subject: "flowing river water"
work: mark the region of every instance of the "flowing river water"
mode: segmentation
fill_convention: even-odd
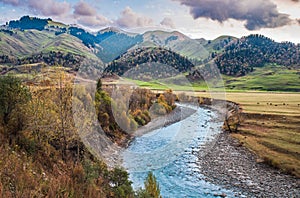
[[[221,132],[222,121],[216,119],[219,115],[215,112],[205,108],[198,108],[194,107],[195,113],[185,119],[165,127],[158,129],[152,131],[134,139],[126,150],[122,152],[123,165],[128,171],[135,190],[144,186],[144,182],[149,171],[153,172],[160,186],[161,193],[162,197],[178,198],[183,197],[214,197],[224,194],[231,197],[237,194],[232,191],[205,181],[205,177],[200,172],[201,167],[199,167],[198,163],[202,156],[206,154],[213,147],[215,136]],[[208,142],[211,147],[206,146]]]

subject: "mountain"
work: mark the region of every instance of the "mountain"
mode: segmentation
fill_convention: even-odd
[[[149,79],[170,77],[178,74],[184,72],[191,70],[194,66],[188,59],[170,50],[164,48],[158,47],[146,47],[142,48],[138,48],[129,51],[121,56],[117,59],[110,63],[105,70],[105,73],[115,73],[121,76],[124,75],[131,78],[138,79],[145,79],[145,76],[149,77]]]
[[[52,51],[63,51],[81,55],[96,59],[97,57],[93,54],[91,49],[84,45],[81,40],[68,34],[64,34],[56,35],[52,32],[46,31],[39,31],[34,29],[32,30],[21,31],[15,30],[0,30],[0,40],[1,38],[0,47],[1,55],[9,55],[14,56],[20,58],[25,57],[32,54],[42,52],[46,53]]]
[[[83,44],[82,40],[65,33],[57,35],[53,32],[45,30],[41,31],[33,29],[25,30],[19,30],[15,29],[9,30],[2,29],[0,32],[0,64],[5,65],[1,68],[1,72],[5,73],[11,70],[11,67],[15,67],[19,65],[41,63],[52,66],[60,65],[66,67],[76,70],[80,69],[89,75],[93,74],[94,76],[99,74],[103,69],[104,65],[103,64],[90,48]]]
[[[7,31],[7,35],[14,33],[21,35],[21,37],[17,37],[13,34],[15,38],[7,38],[12,42],[5,42],[0,46],[4,46],[11,54],[22,55],[29,55],[32,51],[36,52],[45,51],[51,51],[48,49],[53,49],[57,50],[58,45],[60,50],[80,54],[91,57],[95,55],[104,63],[108,63],[112,61],[122,54],[131,49],[143,47],[163,47],[178,53],[183,56],[200,61],[207,59],[210,55],[211,52],[221,50],[225,45],[229,43],[232,37],[225,37],[210,41],[203,39],[192,39],[185,35],[177,31],[170,32],[160,31],[149,31],[142,34],[129,33],[114,27],[109,27],[94,33],[89,32],[82,28],[75,25],[66,25],[62,23],[56,22],[49,18],[47,19],[42,19],[34,17],[24,16],[17,20],[8,22],[6,26],[1,26],[1,31],[3,32]],[[46,46],[46,49],[39,49],[40,46]],[[48,42],[52,43],[54,46],[53,48]],[[62,40],[57,43],[56,40]],[[32,38],[34,42],[30,42]],[[77,45],[81,42],[81,46]],[[74,48],[71,44],[74,43]],[[6,55],[9,53],[3,53]],[[26,38],[21,38],[22,36]],[[85,47],[82,46],[83,43]]]
[[[223,49],[226,45],[236,38],[230,36],[226,36],[220,37],[212,41],[210,41],[203,39],[192,39],[181,33],[177,31],[172,32],[158,31],[149,31],[143,34],[144,42],[140,44],[140,46],[147,47],[164,47],[172,50],[182,55],[182,56],[186,56],[191,59],[202,60],[208,58],[210,53],[214,51],[219,51]]]
[[[142,36],[138,35],[128,34],[122,31],[120,31],[114,28],[108,28],[95,34],[89,32],[81,28],[75,27],[70,27],[65,31],[73,36],[79,38],[84,44],[90,48],[94,49],[94,51],[98,58],[100,58],[103,62],[107,63],[113,60],[121,54],[124,53],[133,46],[142,41]]]
[[[222,35],[224,36],[219,36],[219,37],[213,40],[211,40],[199,39],[199,42],[203,43],[203,44],[207,51],[211,52],[209,53],[216,52],[222,52],[222,51],[224,48],[225,47],[231,43],[235,42],[239,39],[238,38],[226,35]]]
[[[47,41],[51,42],[51,38],[55,40],[53,43],[58,39],[56,36],[64,35],[73,36],[73,37],[67,37],[72,41],[68,43],[74,43],[74,47],[70,46],[70,49],[60,49],[62,50],[71,51],[89,56],[95,57],[95,55],[103,62],[107,63],[113,60],[120,55],[124,53],[133,46],[143,41],[142,35],[127,33],[116,28],[110,27],[96,33],[92,33],[74,25],[67,25],[57,22],[51,20],[53,19],[41,19],[34,17],[24,16],[19,19],[21,20],[10,21],[7,26],[2,26],[1,31],[8,34],[17,33],[24,35],[25,39],[23,38],[17,37],[13,34],[15,38],[12,39],[13,43],[7,42],[0,46],[10,47],[8,51],[14,54],[28,55],[33,51],[44,51],[39,49],[39,46],[48,45]],[[79,50],[83,47],[76,44],[79,42],[85,45],[83,50]],[[74,41],[74,36],[78,39]],[[33,39],[33,43],[29,40]],[[27,32],[30,31],[32,35]],[[33,38],[26,38],[32,36]],[[12,40],[9,37],[8,40]],[[93,52],[88,54],[87,52]]]
[[[98,32],[96,36],[97,40],[95,44],[96,54],[103,62],[107,63],[112,61],[119,56],[134,46],[142,42],[143,40],[142,36],[141,35],[129,34],[124,32],[118,31],[118,32],[111,30],[107,31],[104,31]]]
[[[286,67],[300,67],[300,44],[297,45],[290,42],[284,42],[278,43],[271,39],[261,35],[249,35],[251,36],[244,37],[233,42],[226,46],[225,47],[224,52],[218,55],[213,53],[213,57],[216,56],[215,61],[216,64],[220,70],[221,73],[232,76],[242,76],[248,73],[253,71],[255,67],[262,67],[266,64],[270,64],[274,63]]]
[[[119,64],[120,61],[124,63],[124,58],[131,58],[133,62],[140,64],[136,58],[141,56],[140,54],[130,55],[134,51],[139,52],[140,49],[152,49],[157,48],[153,56],[158,58],[158,53],[173,52],[181,56],[191,62],[194,66],[193,71],[188,75],[194,80],[201,79],[201,68],[209,68],[205,64],[215,63],[222,74],[229,76],[244,76],[258,68],[268,64],[276,64],[285,68],[297,68],[300,62],[299,57],[300,46],[289,42],[278,43],[269,38],[259,35],[252,35],[245,37],[239,39],[231,36],[221,36],[213,40],[199,39],[192,39],[185,35],[177,31],[169,32],[159,30],[146,32],[143,34],[130,33],[114,27],[109,27],[94,33],[88,31],[76,25],[67,25],[48,19],[41,19],[34,17],[24,16],[19,19],[21,20],[11,21],[0,27],[0,64],[9,65],[35,63],[41,61],[49,65],[56,65],[58,64],[77,69],[85,62],[85,66],[93,65],[98,72],[89,72],[94,74],[101,72],[106,64],[110,67],[114,64]],[[206,72],[206,76],[210,72]]]

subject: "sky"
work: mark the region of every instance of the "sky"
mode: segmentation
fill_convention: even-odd
[[[300,43],[300,0],[126,0],[20,0],[0,0],[0,24],[5,24],[5,22],[18,19],[22,16],[27,15],[45,18],[51,18],[56,21],[62,22],[68,24],[77,24],[91,31],[96,31],[109,26],[117,27],[130,32],[142,33],[149,30],[155,30],[159,29],[169,31],[179,31],[192,38],[198,38],[213,39],[223,35],[229,35],[239,37],[246,36],[250,34],[262,34],[271,38],[277,41],[288,41]]]

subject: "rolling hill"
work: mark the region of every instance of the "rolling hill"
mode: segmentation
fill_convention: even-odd
[[[178,31],[168,32],[159,30],[146,32],[142,34],[129,33],[113,27],[109,27],[93,33],[75,25],[68,25],[48,19],[40,19],[35,17],[23,16],[20,20],[12,21],[0,27],[0,57],[1,71],[5,71],[7,67],[17,65],[38,63],[42,62],[51,65],[62,65],[76,70],[84,65],[85,70],[97,77],[107,65],[106,71],[113,72],[123,76],[126,71],[131,70],[130,76],[144,80],[155,78],[170,77],[177,74],[174,69],[182,73],[188,72],[187,76],[192,82],[203,81],[203,76],[213,77],[213,73],[209,68],[212,63],[217,67],[226,81],[228,89],[251,89],[249,85],[260,90],[274,90],[269,83],[260,77],[263,76],[271,82],[275,79],[281,79],[282,84],[275,86],[282,90],[296,90],[297,85],[289,81],[284,83],[285,75],[292,75],[296,83],[299,75],[300,55],[300,45],[287,42],[279,43],[261,35],[250,35],[239,39],[231,36],[221,36],[213,40],[199,39],[192,39]],[[154,76],[158,73],[150,74],[152,71],[159,71],[162,67],[164,75]],[[151,68],[145,64],[151,62]],[[167,71],[165,65],[171,66]],[[145,78],[140,77],[144,71]],[[268,65],[277,65],[272,68]],[[92,70],[87,68],[93,66]],[[173,62],[169,59],[174,58]],[[288,87],[283,89],[279,87]]]
[[[115,73],[121,76],[125,74],[125,76],[130,77],[134,79],[145,79],[148,75],[149,79],[163,78],[173,76],[183,72],[186,72],[192,69],[194,66],[188,59],[170,50],[164,48],[156,47],[148,47],[144,48],[138,48],[129,51],[118,58],[109,64],[106,68],[104,72],[107,73]]]
[[[22,58],[32,54],[42,52],[46,53],[52,51],[58,51],[69,52],[75,54],[86,56],[93,59],[98,58],[91,52],[93,51],[86,46],[77,38],[67,34],[62,34],[57,36],[53,33],[48,31],[39,31],[34,29],[30,30],[23,31],[13,30],[9,32],[4,31],[0,31],[0,39],[1,37],[0,45],[1,55],[7,55]]]
[[[224,47],[232,41],[237,39],[230,36],[225,36],[219,37],[211,41],[203,39],[192,39],[181,33],[177,31],[172,32],[158,31],[148,31],[143,34],[144,42],[138,45],[144,47],[163,47],[171,50],[180,54],[180,55],[189,57],[191,59],[202,60],[207,59],[210,55],[210,53],[217,51],[221,51]]]
[[[287,67],[291,67],[300,68],[300,44],[297,45],[290,42],[284,42],[280,43],[276,42],[269,38],[265,37],[261,35],[249,35],[251,36],[244,37],[226,46],[223,53],[213,56],[216,56],[215,62],[220,70],[221,73],[232,76],[243,76],[250,72],[254,71],[254,68],[258,67],[262,67],[266,64],[270,64],[275,63]]]

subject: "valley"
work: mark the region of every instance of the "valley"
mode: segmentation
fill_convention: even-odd
[[[150,197],[143,181],[148,181],[151,171],[155,175],[163,197],[182,196],[202,197],[251,196],[297,196],[299,189],[296,184],[300,176],[300,127],[300,43],[278,42],[259,34],[253,34],[239,38],[227,35],[221,36],[213,40],[193,39],[177,31],[152,30],[141,33],[133,33],[110,27],[94,32],[87,31],[83,28],[54,21],[50,18],[43,19],[35,17],[23,16],[18,20],[10,21],[0,27],[0,98],[1,102],[0,121],[0,151],[6,155],[0,156],[0,196],[9,197],[49,196],[72,197]],[[256,176],[264,173],[280,179],[272,181],[263,176],[258,177],[267,190],[260,188]],[[185,113],[184,108],[194,109]],[[283,184],[284,180],[289,181],[290,185]],[[250,166],[256,167],[252,172]]]

